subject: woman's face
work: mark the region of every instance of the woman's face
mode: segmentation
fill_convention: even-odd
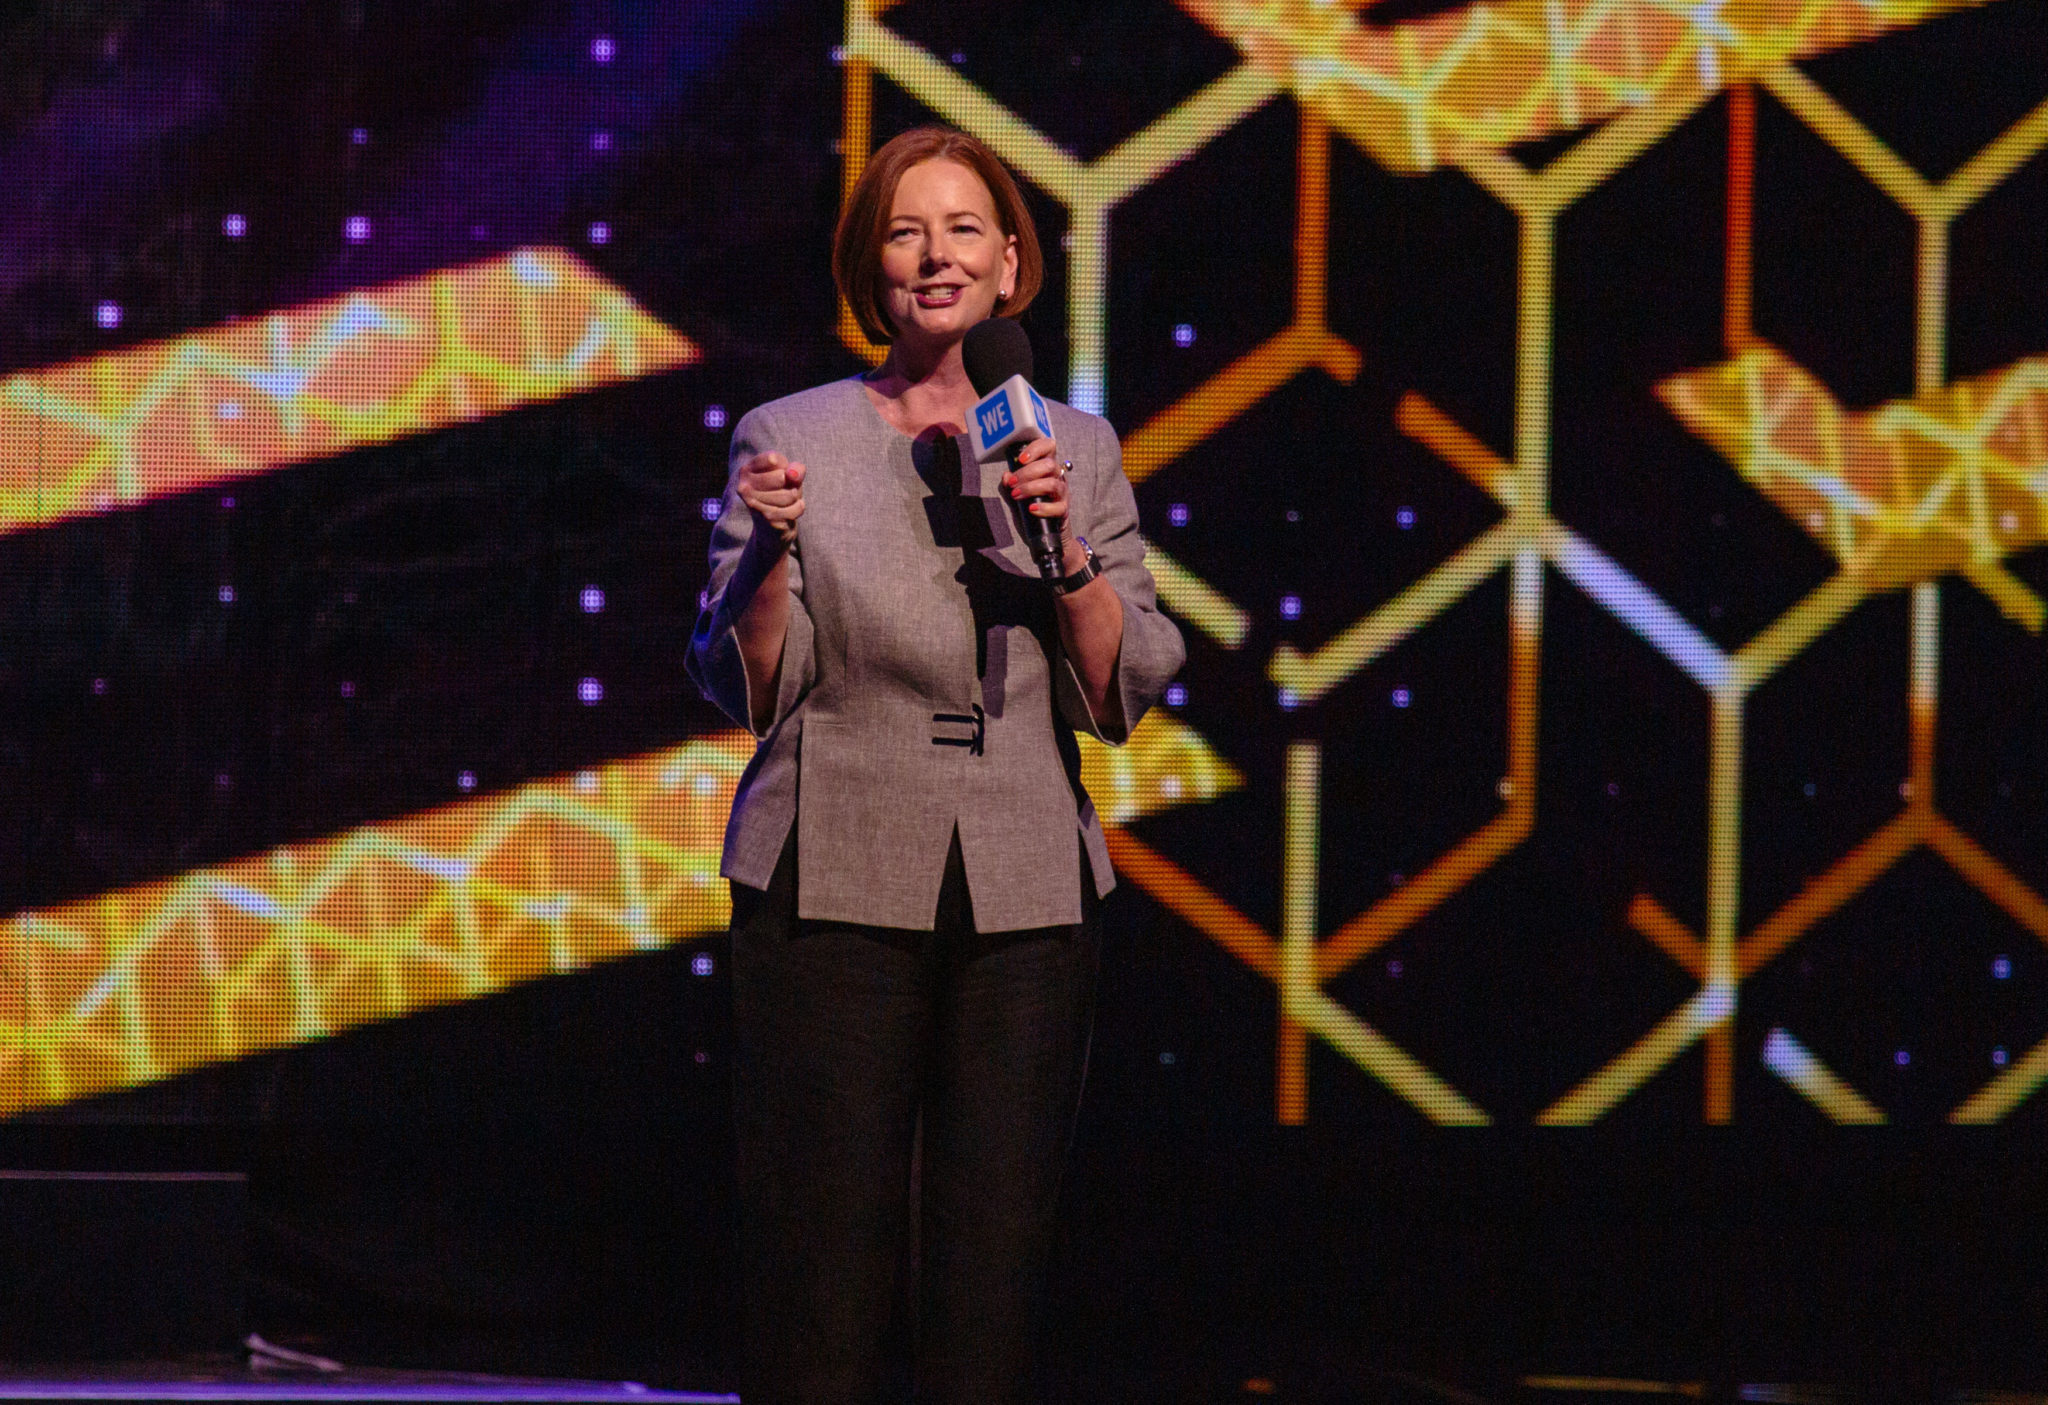
[[[993,314],[998,292],[1013,289],[1017,264],[1015,239],[1002,233],[991,194],[972,168],[941,158],[922,162],[905,170],[896,187],[881,249],[886,304],[898,341],[937,347],[958,342],[969,328]]]

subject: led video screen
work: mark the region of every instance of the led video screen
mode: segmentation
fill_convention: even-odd
[[[1224,995],[1204,1040],[1255,1076],[1258,1116],[1297,1124],[1337,1099],[1422,1128],[1675,1116],[1691,1122],[1991,1123],[2026,1114],[2048,1073],[2048,551],[2048,13],[2032,0],[1474,0],[1474,4],[960,3],[81,3],[4,11],[0,279],[0,1116],[54,1108],[721,932],[728,914],[718,843],[750,741],[692,693],[682,669],[733,424],[749,406],[880,359],[830,288],[826,251],[839,197],[893,132],[937,120],[983,137],[1026,185],[1053,266],[1028,327],[1045,389],[1118,425],[1162,601],[1189,640],[1189,666],[1125,748],[1085,747],[1084,768],[1126,895]]]

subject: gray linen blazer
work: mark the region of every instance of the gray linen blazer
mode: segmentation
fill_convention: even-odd
[[[806,465],[805,504],[789,569],[791,607],[774,710],[737,788],[720,871],[746,886],[766,888],[794,824],[800,918],[931,930],[948,849],[957,829],[977,929],[995,932],[1079,922],[1083,849],[1100,895],[1115,883],[1099,821],[1080,783],[1076,729],[1120,744],[1090,713],[1058,639],[1054,609],[1000,491],[1004,464],[976,465],[966,437],[912,441],[884,421],[855,377],[767,403],[741,419],[731,445],[732,468],[770,448]],[[1153,704],[1185,657],[1179,630],[1159,612],[1116,435],[1104,419],[1048,401],[1061,457],[1070,459],[1070,528],[1086,536],[1122,601],[1124,629],[1116,680],[1126,730]],[[729,483],[711,543],[711,579],[692,638],[687,668],[707,698],[749,728],[746,679],[733,624],[752,588],[735,577],[753,520]]]

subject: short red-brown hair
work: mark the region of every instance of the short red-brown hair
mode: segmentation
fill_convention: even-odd
[[[896,135],[870,158],[844,204],[834,237],[832,263],[835,281],[863,332],[874,344],[889,345],[896,334],[882,297],[881,250],[897,185],[905,171],[928,160],[951,160],[975,172],[990,193],[1001,233],[1016,240],[1017,278],[1010,296],[998,304],[997,315],[1013,317],[1023,312],[1043,284],[1043,259],[1032,219],[1018,187],[999,158],[983,142],[963,132],[939,126],[921,126]]]

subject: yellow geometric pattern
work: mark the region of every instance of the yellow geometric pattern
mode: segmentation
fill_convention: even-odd
[[[11,917],[0,927],[0,1115],[160,1078],[204,1063],[233,1058],[658,946],[723,926],[727,909],[716,861],[734,786],[753,747],[735,732],[174,877]]]
[[[2048,539],[2048,357],[2024,361],[2002,371],[1858,414],[1847,413],[1821,383],[1775,348],[1757,343],[1722,365],[1670,378],[1657,388],[1674,413],[1792,519],[1829,548],[1846,570],[1881,590],[1917,583],[1951,571],[1961,571],[2026,628],[2039,633],[2045,610],[2040,597],[2002,567],[2004,557]]]
[[[1416,175],[1472,151],[1495,151],[1598,123],[1629,109],[1691,109],[1720,88],[1792,59],[1808,57],[1985,0],[1500,0],[1391,25],[1364,24],[1330,0],[1180,0],[1186,9],[1391,171]]]
[[[0,1117],[165,1077],[201,1065],[294,1043],[723,930],[729,915],[726,883],[717,876],[725,822],[753,740],[735,731],[127,889],[19,914],[0,922]],[[1195,735],[1169,716],[1153,715],[1119,751],[1084,741],[1083,779],[1107,816],[1122,821],[1223,795],[1241,779]]]
[[[535,247],[157,342],[0,379],[0,534],[46,525],[393,440],[697,362],[699,350],[566,250]]]
[[[2009,480],[1966,465],[1957,428],[1984,431],[1988,466],[2012,417],[1982,411],[1996,398],[1989,381],[1944,401],[1948,230],[1954,219],[2048,144],[2048,101],[1937,184],[1913,171],[1789,61],[1896,30],[1974,0],[1512,0],[1379,27],[1317,0],[1179,0],[1185,10],[1236,44],[1246,61],[1092,163],[1081,163],[938,59],[881,23],[893,0],[848,0],[843,154],[849,188],[872,149],[872,80],[879,71],[945,120],[975,133],[1070,211],[1070,344],[1075,349],[1070,400],[1099,411],[1105,374],[1108,216],[1138,188],[1283,91],[1300,102],[1294,316],[1288,328],[1138,429],[1125,442],[1134,481],[1157,472],[1291,379],[1314,368],[1347,382],[1358,370],[1358,353],[1326,325],[1329,137],[1333,130],[1397,173],[1417,173],[1447,163],[1510,209],[1519,223],[1513,443],[1505,459],[1423,399],[1401,402],[1397,422],[1500,504],[1504,518],[1314,652],[1281,645],[1266,672],[1288,703],[1309,708],[1488,579],[1509,572],[1510,704],[1501,810],[1412,880],[1325,936],[1317,909],[1320,746],[1302,741],[1289,749],[1285,776],[1282,930],[1276,938],[1198,878],[1122,830],[1110,835],[1119,872],[1277,986],[1276,1115],[1290,1123],[1307,1117],[1306,1038],[1319,1037],[1434,1121],[1464,1125],[1490,1115],[1324,992],[1330,979],[1434,910],[1526,837],[1533,824],[1540,635],[1546,564],[1661,652],[1711,698],[1705,934],[1698,937],[1645,896],[1633,905],[1631,923],[1699,982],[1695,995],[1537,1118],[1547,1124],[1584,1123],[1605,1114],[1694,1043],[1706,1043],[1705,1118],[1733,1117],[1733,1028],[1742,979],[1923,839],[2048,941],[2048,904],[1931,809],[1939,586],[1915,573],[1920,566],[1964,571],[1974,583],[2004,575],[1970,535],[1964,559],[1933,545],[1940,531],[1886,529],[1896,546],[1883,571],[1847,568],[1731,654],[1549,511],[1551,356],[1557,221],[1583,198],[1727,88],[1729,125],[1726,338],[1738,360],[1756,341],[1750,328],[1754,81],[1916,217],[1922,230],[1917,288],[1919,396],[1893,413],[1910,485],[1927,475],[1909,438],[1954,451],[1953,471],[1934,469],[1962,486]],[[1748,695],[1874,591],[1913,580],[1914,749],[1906,814],[1745,940],[1738,935],[1744,706]],[[1773,1031],[1764,1063],[1823,1112],[1845,1122],[1883,1115],[1783,1030]],[[1227,649],[1244,642],[1244,613],[1178,563],[1154,550],[1163,601]],[[1995,1120],[2048,1079],[2048,1040],[1955,1114],[1961,1120]],[[1563,130],[1595,129],[1542,169],[1530,169],[1508,147]],[[2027,367],[1996,377],[2007,396],[2032,387]],[[878,358],[843,314],[847,345]]]

